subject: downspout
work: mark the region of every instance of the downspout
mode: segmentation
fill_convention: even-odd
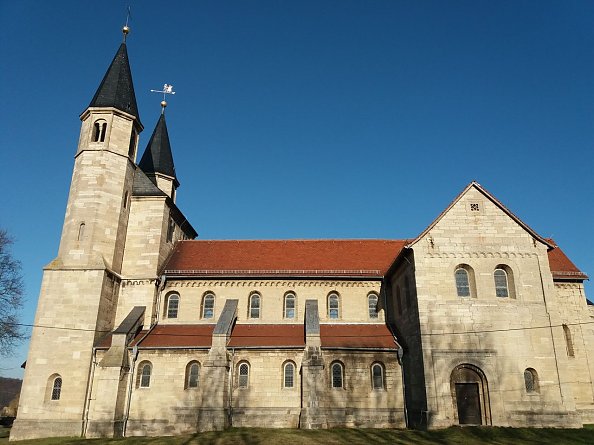
[[[155,304],[155,310],[156,314],[155,319],[153,326],[158,323],[161,311],[160,304],[162,291],[164,290],[166,283],[167,277],[164,273],[161,277],[157,279],[157,296]]]
[[[233,427],[233,381],[234,359],[234,348],[231,348],[231,364],[229,368],[229,372],[228,395],[228,409],[229,427]]]
[[[562,403],[564,398],[563,396],[563,392],[561,388],[561,381],[559,369],[558,359],[557,355],[552,323],[550,313],[548,309],[545,293],[544,286],[544,281],[542,275],[542,271],[539,256],[538,258],[538,254],[536,257],[539,268],[539,272],[542,294],[546,312],[548,317],[549,323],[550,332],[553,346],[553,351],[555,359],[556,370],[558,378],[559,384],[559,390]]]
[[[409,427],[408,412],[407,407],[406,394],[405,373],[403,360],[404,350],[401,345],[397,341],[398,347],[397,354],[397,358],[398,362],[401,368],[402,391],[405,425],[407,429]],[[383,286],[383,294],[385,311],[386,315],[386,319],[389,320],[389,308],[386,291],[386,286]],[[386,324],[395,340],[397,338],[388,320]],[[382,281],[385,285],[385,281],[383,278]]]
[[[131,407],[131,399],[133,390],[133,386],[135,371],[135,367],[139,351],[137,346],[149,335],[156,325],[157,324],[153,324],[150,328],[145,335],[143,335],[132,349],[132,365],[130,369],[128,388],[128,396],[126,402],[124,420],[123,419],[122,437],[126,437],[126,432],[130,409]]]
[[[86,437],[86,433],[88,425],[88,419],[90,407],[90,402],[92,395],[92,389],[94,376],[94,372],[97,364],[96,357],[96,353],[97,351],[95,347],[93,350],[93,358],[90,370],[89,371],[89,380],[87,386],[87,394],[85,400],[84,412],[82,429],[81,433],[81,437]]]

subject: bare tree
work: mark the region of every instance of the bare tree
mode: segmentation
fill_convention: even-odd
[[[19,311],[23,305],[23,300],[24,286],[21,271],[21,266],[20,262],[14,259],[10,250],[10,247],[13,241],[5,230],[0,229],[0,354],[5,356],[10,354],[16,344],[25,338],[18,321]]]

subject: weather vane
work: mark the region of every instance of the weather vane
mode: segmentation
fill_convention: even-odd
[[[161,103],[162,108],[162,112],[163,114],[165,108],[167,105],[167,103],[165,99],[167,94],[175,95],[176,94],[173,90],[173,85],[167,84],[167,83],[163,85],[163,89],[161,90],[150,90],[151,92],[156,93],[162,93],[163,95],[163,99]]]

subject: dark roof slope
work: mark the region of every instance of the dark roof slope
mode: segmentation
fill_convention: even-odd
[[[138,165],[146,174],[156,173],[160,173],[174,178],[177,187],[179,183],[176,176],[175,170],[168,132],[164,114],[161,114],[143,155]]]
[[[578,269],[552,239],[547,239],[548,242],[554,246],[554,248],[548,251],[549,265],[554,280],[583,280],[588,279],[588,276]]]
[[[210,241],[195,240],[178,242],[164,268],[166,274],[186,276],[332,276],[354,277],[382,277],[386,272],[407,241],[403,240],[274,240]]]
[[[154,184],[146,175],[140,168],[136,168],[133,184],[132,191],[133,196],[159,196],[166,197],[167,195]]]
[[[122,43],[119,48],[91,102],[89,107],[113,107],[135,116],[140,123],[140,120],[128,57],[126,44]]]

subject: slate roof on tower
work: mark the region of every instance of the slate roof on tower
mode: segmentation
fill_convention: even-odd
[[[126,44],[122,43],[119,48],[91,102],[89,107],[112,107],[135,116],[140,124],[140,119],[136,100],[127,51]]]
[[[164,113],[162,113],[158,121],[144,153],[138,165],[147,174],[159,173],[174,178],[175,186],[178,187],[179,183],[176,176],[170,142]]]

